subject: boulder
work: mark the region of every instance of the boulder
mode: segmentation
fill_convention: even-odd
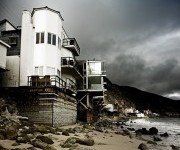
[[[0,146],[0,150],[9,150],[5,148],[1,145]]]
[[[148,148],[146,144],[145,143],[141,143],[138,147],[138,149],[143,150],[148,150]]]
[[[26,143],[30,142],[30,138],[26,135],[22,135],[24,136],[17,137],[16,142],[21,143]]]
[[[69,136],[69,132],[66,130],[62,132],[62,135]]]
[[[166,132],[162,134],[159,135],[162,137],[168,137],[170,135]]]
[[[149,129],[149,135],[157,135],[158,133],[158,129],[154,127],[153,127]]]
[[[81,145],[93,146],[94,144],[95,143],[93,138],[89,137],[87,139],[87,137],[83,139],[81,139],[77,138],[76,141],[76,143],[83,144]]]
[[[175,145],[170,145],[172,148],[172,150],[180,150],[180,147],[174,146]]]
[[[50,145],[46,146],[43,150],[58,150],[56,148]]]
[[[53,144],[54,143],[52,139],[46,136],[40,135],[39,135],[35,138],[38,139],[39,139],[43,142],[47,144]]]
[[[43,149],[47,146],[49,145],[45,143],[38,139],[36,139],[32,141],[31,144],[35,147]]]
[[[158,145],[157,144],[155,141],[147,141],[148,144]]]
[[[77,147],[76,143],[76,139],[78,138],[72,137],[68,138],[64,143],[64,144],[60,145],[64,148],[73,148]]]
[[[10,140],[12,140],[16,139],[17,135],[17,128],[14,126],[10,126],[6,128],[6,138]]]
[[[162,141],[162,139],[158,136],[157,135],[153,137],[154,141]]]
[[[73,130],[77,133],[81,133],[82,132],[82,128],[78,127],[75,127]]]

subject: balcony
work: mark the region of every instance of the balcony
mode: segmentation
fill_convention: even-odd
[[[69,57],[62,57],[61,60],[61,65],[62,73],[70,74],[74,76],[76,78],[82,78],[82,68],[80,68],[75,58]]]
[[[76,93],[76,87],[75,83],[74,83],[71,81],[67,80],[67,82],[66,82],[58,76],[54,75],[48,75],[44,76],[28,76],[28,86],[35,87],[52,87],[54,86],[59,88],[66,92],[68,91],[66,90],[73,92],[71,93]]]
[[[63,39],[63,46],[68,49],[72,51],[74,55],[75,56],[79,56],[80,54],[80,48],[75,38],[65,38],[67,39]]]

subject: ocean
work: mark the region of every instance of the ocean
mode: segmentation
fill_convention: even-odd
[[[169,134],[169,137],[161,137],[162,141],[158,142],[157,141],[158,145],[152,145],[148,148],[151,150],[171,150],[171,149],[170,145],[174,145],[180,147],[180,118],[142,118],[138,119],[134,119],[127,122],[129,125],[136,129],[146,128],[147,130],[152,127],[156,127],[158,130],[159,131],[158,134],[162,134],[166,132]],[[153,140],[153,136],[151,136],[143,135],[143,138],[149,140]]]

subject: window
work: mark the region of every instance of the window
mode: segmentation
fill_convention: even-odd
[[[44,32],[38,32],[40,33],[36,33],[36,44],[43,43],[44,43]]]
[[[52,44],[55,45],[56,45],[56,35],[53,34]]]
[[[56,35],[51,33],[48,33],[48,35],[47,39],[48,37],[47,42],[49,44],[56,45]]]
[[[35,71],[35,73],[33,74],[43,76],[43,66],[36,66],[35,69],[34,73]]]
[[[52,34],[48,33],[48,44],[51,44],[51,35]]]
[[[61,40],[58,36],[58,48],[61,49]]]
[[[17,43],[17,37],[9,37],[9,44],[12,45],[16,45]]]

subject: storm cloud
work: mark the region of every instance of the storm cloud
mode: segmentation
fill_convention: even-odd
[[[180,98],[178,93],[180,93],[180,58],[179,60],[180,52],[180,0],[98,0],[75,0],[37,0],[1,0],[0,7],[0,20],[5,18],[16,25],[21,25],[21,18],[22,10],[26,9],[30,11],[36,7],[48,6],[56,10],[60,11],[64,19],[64,26],[69,35],[76,38],[81,48],[81,55],[78,59],[100,59],[104,61],[106,65],[107,77],[114,82],[120,85],[125,85],[132,86],[137,88],[169,97],[172,95],[175,99]]]

